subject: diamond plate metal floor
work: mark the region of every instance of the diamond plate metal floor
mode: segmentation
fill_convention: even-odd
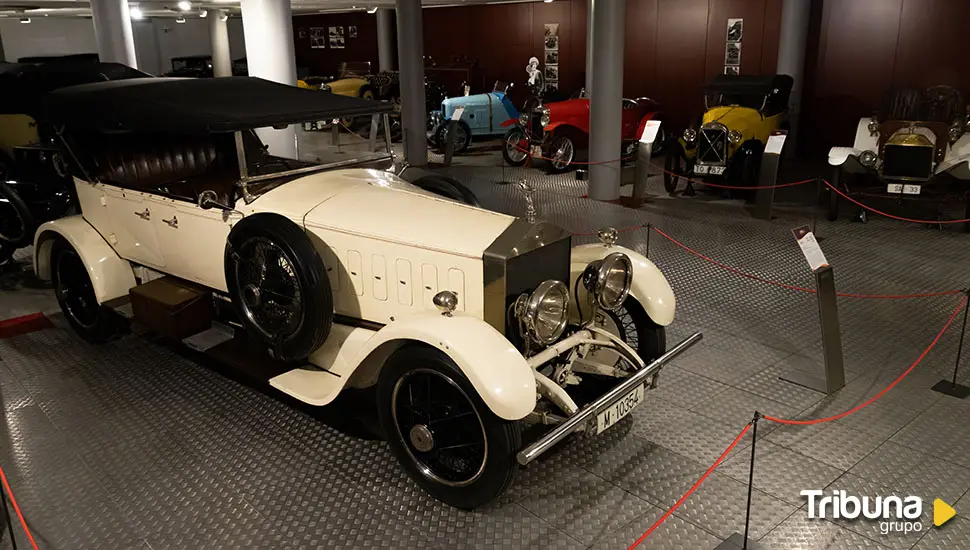
[[[696,481],[757,410],[779,416],[819,417],[844,411],[878,393],[923,350],[960,299],[955,296],[904,301],[839,299],[849,385],[830,398],[778,380],[785,370],[820,368],[821,350],[815,298],[741,279],[687,254],[655,235],[638,230],[621,234],[621,243],[648,254],[667,275],[678,297],[679,313],[668,337],[672,342],[701,329],[706,339],[664,372],[659,389],[627,420],[595,440],[576,439],[522,471],[503,500],[470,514],[433,502],[400,471],[381,441],[345,433],[266,389],[244,384],[181,352],[137,334],[102,347],[88,346],[63,329],[46,330],[0,341],[0,395],[5,416],[0,435],[0,458],[42,548],[627,548]],[[873,406],[835,423],[805,427],[760,426],[751,529],[754,537],[773,550],[970,547],[970,405],[928,390],[952,369],[959,332],[949,332],[913,374]],[[468,184],[488,208],[521,215],[525,206],[515,186],[496,183],[527,178],[537,187],[542,216],[578,233],[650,222],[701,252],[756,275],[795,285],[811,286],[811,275],[789,231],[811,219],[808,209],[780,209],[772,222],[751,219],[741,204],[704,195],[691,199],[666,197],[654,181],[655,200],[639,211],[583,199],[585,187],[570,174],[549,177],[537,170],[453,166],[446,170]],[[967,287],[969,235],[873,219],[867,224],[817,222],[840,291],[895,293]],[[643,544],[642,548],[705,550],[743,528],[750,436],[673,516]],[[883,536],[872,521],[808,520],[801,489],[843,489],[869,495],[914,494],[928,499],[920,534]],[[940,529],[932,527],[932,498],[954,503],[959,516]]]

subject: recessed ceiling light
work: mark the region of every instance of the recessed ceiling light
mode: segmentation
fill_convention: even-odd
[[[190,1],[186,0],[182,0],[178,2],[178,6],[181,11],[188,11],[192,9],[192,5]]]
[[[130,17],[133,19],[143,19],[144,16],[142,11],[139,6],[134,6],[130,8]]]
[[[31,23],[31,19],[28,17],[24,17],[20,19],[20,23],[23,24],[27,24]]]
[[[202,18],[206,18],[208,13],[206,9],[200,9],[199,13],[199,17]]]
[[[176,18],[175,22],[179,24],[182,24],[186,22],[185,18],[181,16],[180,16]]]
[[[377,12],[378,11],[378,7],[374,6],[376,7],[374,7],[367,9],[367,13],[369,14],[373,14]]]

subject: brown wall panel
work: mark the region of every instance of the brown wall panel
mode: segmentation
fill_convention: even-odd
[[[956,86],[966,91],[970,88],[970,56],[967,52],[968,36],[970,32],[970,0],[904,0],[900,16],[900,25],[893,76],[893,86],[925,88],[932,85],[946,84]]]
[[[658,0],[657,77],[647,94],[664,103],[669,123],[678,128],[684,126],[699,115],[703,105],[700,89],[706,79],[706,73],[709,6],[708,0]],[[723,50],[723,38],[720,42],[720,49]]]
[[[658,90],[655,84],[657,78],[658,68],[657,50],[658,46],[658,0],[627,0],[625,33],[624,90],[626,97],[654,97]]]
[[[359,12],[320,14],[293,17],[294,30],[295,52],[297,66],[308,70],[310,75],[334,75],[342,62],[371,62],[375,72],[378,66],[378,57],[376,23],[376,15]],[[328,43],[324,49],[311,49],[310,44],[310,27],[322,27],[326,36],[328,26],[343,26],[345,35],[345,49],[331,49]],[[357,27],[358,33],[356,38],[349,38],[348,27],[353,25]]]

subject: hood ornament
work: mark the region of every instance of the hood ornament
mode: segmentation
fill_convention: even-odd
[[[535,189],[526,179],[520,179],[517,185],[521,190],[526,203],[526,211],[525,215],[526,219],[529,223],[535,223],[538,215],[538,210],[535,201]]]
[[[615,245],[618,239],[618,231],[614,228],[610,227],[606,227],[598,231],[597,235],[601,243],[602,243],[607,247],[611,247]]]

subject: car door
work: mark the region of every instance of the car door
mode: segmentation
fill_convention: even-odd
[[[164,270],[166,264],[156,236],[153,220],[159,213],[152,211],[151,194],[104,184],[102,188],[111,234],[106,238],[120,256],[130,261],[158,269]]]
[[[226,242],[233,224],[239,221],[242,216],[235,212],[226,213],[217,208],[205,210],[192,203],[161,196],[154,196],[151,200],[155,230],[160,248],[166,260],[166,273],[222,291],[227,291],[224,269],[224,258]]]

